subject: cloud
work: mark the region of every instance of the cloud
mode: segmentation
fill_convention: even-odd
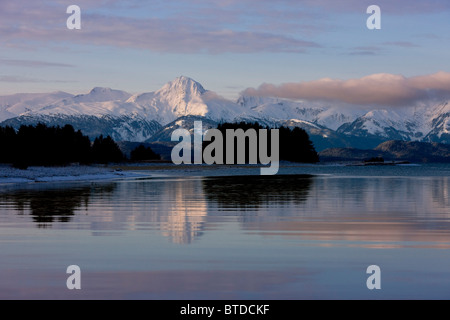
[[[167,53],[222,53],[291,52],[304,53],[324,46],[312,39],[317,33],[325,33],[336,28],[334,24],[335,16],[349,13],[360,14],[363,19],[366,15],[365,9],[372,4],[373,0],[223,0],[180,0],[168,1],[156,0],[149,2],[137,0],[126,1],[118,0],[104,0],[100,1],[80,0],[76,2],[82,9],[82,30],[67,30],[65,26],[67,17],[66,10],[68,3],[63,0],[45,0],[37,2],[27,2],[26,6],[16,1],[0,1],[0,35],[3,47],[19,47],[31,44],[35,46],[60,44],[64,45],[77,44],[135,48]],[[450,0],[395,0],[378,0],[377,4],[381,7],[383,14],[425,14],[450,11]],[[357,52],[351,54],[374,54],[369,51]],[[407,41],[396,45],[408,46]]]
[[[392,41],[390,42],[384,42],[383,45],[394,46],[406,48],[421,47],[418,45],[410,42],[404,41]]]
[[[291,0],[291,1],[314,7],[320,7],[326,10],[334,12],[361,12],[361,9],[365,9],[369,6],[375,4],[379,6],[383,13],[399,15],[408,14],[424,14],[448,11],[450,11],[450,2],[447,0],[429,0],[425,1],[421,0],[379,0],[375,1],[371,0]]]
[[[314,81],[295,83],[287,83],[278,86],[266,83],[255,89],[251,88],[246,89],[242,94],[249,95],[268,96],[298,100],[327,101],[356,105],[369,106],[403,106],[413,104],[416,102],[427,99],[445,99],[450,97],[450,73],[446,72],[439,72],[434,74],[407,78],[401,75],[383,73],[371,75],[357,79],[343,80],[326,78]]]
[[[214,4],[215,6],[230,7],[238,5],[245,6],[249,8],[256,7],[271,7],[274,3],[278,6],[288,6],[294,9],[299,7],[304,9],[311,8],[315,8],[319,7],[331,12],[361,12],[361,8],[366,8],[371,5],[375,4],[379,6],[387,12],[396,14],[411,13],[417,13],[419,14],[433,12],[440,12],[450,10],[450,2],[447,0],[394,0],[343,0],[277,0],[279,1],[266,0],[188,0],[191,2],[203,4]],[[177,1],[182,3],[186,1]]]
[[[180,17],[180,10],[174,10],[172,4],[162,8],[157,13],[151,12],[148,17],[136,14],[125,16],[117,16],[123,13],[116,8],[120,1],[109,1],[109,5],[114,5],[112,9],[94,7],[89,1],[81,9],[81,30],[67,30],[66,23],[68,16],[62,3],[45,1],[43,5],[29,4],[26,8],[12,2],[0,3],[0,36],[5,46],[18,46],[27,43],[50,45],[57,43],[68,45],[73,44],[96,45],[144,49],[166,53],[222,53],[287,52],[302,53],[309,49],[322,47],[316,42],[300,38],[297,34],[291,35],[278,30],[251,28],[245,20],[250,14],[238,11],[238,6],[225,9],[206,3],[196,13],[195,6],[185,1],[177,1],[181,8],[189,8]],[[251,13],[252,18],[261,17],[264,23],[269,16]]]
[[[38,79],[27,77],[20,76],[4,75],[5,76],[0,76],[0,82],[13,83],[36,83],[40,82],[40,79]]]
[[[371,45],[373,46],[362,46],[354,47],[348,54],[348,55],[355,56],[359,55],[362,56],[372,56],[382,54],[386,46],[390,47],[394,47],[403,48],[407,49],[420,47],[420,45],[407,41],[386,41],[388,42],[384,42],[379,46]]]
[[[348,55],[353,56],[372,56],[380,54],[381,50],[383,50],[379,47],[375,46],[357,46],[359,47],[354,47],[351,52],[348,53]]]
[[[74,38],[76,42],[110,46],[138,48],[161,52],[192,53],[210,53],[214,54],[228,52],[241,53],[264,52],[304,52],[308,49],[320,47],[317,43],[294,38],[287,36],[261,32],[236,31],[228,29],[212,30],[198,29],[181,25],[175,22],[168,27],[165,21],[158,19],[143,21],[132,19],[122,19],[114,23],[108,18],[104,17],[93,18],[86,21],[86,29]]]
[[[49,80],[33,78],[24,76],[5,75],[1,76],[0,74],[0,82],[13,83],[73,83],[77,81],[63,80]]]
[[[357,55],[366,56],[370,56],[377,55],[377,52],[371,51],[353,51],[348,54],[354,56]]]
[[[74,65],[62,63],[56,63],[43,61],[33,60],[28,60],[6,59],[0,59],[0,65],[18,66],[21,67],[74,67]]]

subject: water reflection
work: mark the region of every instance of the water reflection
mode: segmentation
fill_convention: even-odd
[[[205,225],[205,219],[207,215],[207,206],[201,184],[198,179],[170,179],[164,180],[151,179],[138,181],[126,181],[117,183],[113,194],[106,196],[94,195],[91,199],[89,209],[90,217],[78,216],[76,221],[89,224],[95,235],[109,235],[108,231],[114,232],[123,230],[134,231],[145,231],[158,230],[173,243],[188,244],[202,236]]]
[[[444,177],[440,178],[438,178],[433,180],[430,186],[431,193],[433,200],[434,203],[438,206],[444,208],[450,208],[450,186],[449,179]],[[450,209],[448,212],[448,216],[450,219]]]
[[[211,236],[225,223],[234,222],[243,232],[270,236],[294,238],[300,241],[314,241],[319,245],[332,246],[341,245],[375,247],[429,246],[450,248],[450,177],[316,177],[300,175],[285,176],[240,176],[226,177],[153,179],[138,181],[126,181],[103,184],[44,189],[38,188],[4,193],[0,194],[0,221],[8,221],[8,213],[13,211],[15,215],[30,215],[38,227],[64,228],[61,224],[51,225],[55,222],[64,222],[73,228],[88,229],[96,236],[119,235],[134,231],[152,232],[156,230],[173,243],[190,244],[199,239],[208,231]]]
[[[450,179],[446,177],[420,178],[378,177],[363,178],[333,177],[278,177],[266,178],[256,177],[245,177],[211,178],[203,181],[204,191],[209,202],[209,216],[236,216],[243,229],[266,236],[279,236],[306,241],[313,241],[322,246],[355,246],[392,248],[409,246],[422,247],[450,248],[450,223],[449,194]]]
[[[297,208],[300,218],[289,221],[266,221],[256,220],[243,225],[248,230],[256,230],[266,235],[279,235],[317,242],[317,245],[330,246],[355,246],[373,248],[430,247],[435,248],[450,248],[450,215],[447,190],[450,182],[449,178],[422,178],[418,179],[400,178],[383,178],[361,178],[317,179],[315,183],[309,200]]]
[[[215,202],[224,209],[236,209],[244,211],[251,209],[257,209],[263,206],[287,204],[291,202],[298,204],[307,200],[313,183],[313,177],[306,175],[276,175],[274,176],[243,176],[225,177],[205,178],[203,181],[203,189],[209,202]]]
[[[283,176],[269,177],[255,177],[197,178],[192,177],[134,180],[95,184],[35,185],[27,189],[12,191],[0,191],[0,274],[5,275],[0,282],[0,298],[43,298],[182,299],[228,299],[373,298],[375,293],[366,289],[366,267],[371,264],[380,265],[385,271],[382,281],[385,285],[375,298],[448,298],[450,279],[448,268],[450,260],[446,249],[450,249],[450,177],[389,177]],[[66,288],[66,265],[75,264],[82,266],[84,289],[74,293]],[[44,230],[36,230],[36,226],[52,226]]]
[[[163,184],[164,199],[171,199],[167,202],[158,202],[158,205],[151,207],[150,213],[157,218],[160,223],[160,228],[164,236],[169,237],[173,243],[184,244],[191,243],[202,235],[205,224],[205,219],[207,215],[207,204],[199,184],[197,180],[189,180],[185,181],[175,181]]]
[[[63,186],[50,188],[47,187],[17,190],[4,193],[0,193],[0,201],[2,208],[11,207],[16,211],[18,215],[24,215],[29,214],[36,224],[38,228],[46,228],[51,227],[53,222],[71,222],[76,210],[83,210],[87,211],[89,206],[89,200],[92,194],[111,194],[114,190],[114,184],[106,185],[94,185],[74,187]]]

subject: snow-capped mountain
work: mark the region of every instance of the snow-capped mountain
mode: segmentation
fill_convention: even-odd
[[[164,126],[180,117],[192,115],[195,116],[202,116],[217,121],[225,120],[230,121],[243,114],[243,110],[235,103],[225,99],[210,91],[205,90],[201,84],[189,78],[182,76],[166,84],[159,90],[153,93],[146,93],[133,96],[127,102],[137,107],[141,107],[146,111],[146,116],[156,120]]]
[[[66,103],[71,100],[74,103],[102,102],[115,101],[121,102],[126,101],[132,95],[123,91],[110,89],[110,88],[95,87],[91,90],[89,94],[82,95],[78,95],[70,99],[66,99]]]
[[[448,125],[450,121],[450,106],[448,102],[439,104],[423,105],[413,108],[401,108],[393,110],[389,110],[383,109],[370,111],[359,117],[355,121],[347,123],[338,128],[337,132],[348,136],[360,138],[370,138],[384,141],[391,140],[417,141],[450,143],[450,133]]]
[[[87,115],[66,115],[60,114],[55,116],[43,115],[24,115],[6,120],[0,124],[2,126],[10,126],[17,129],[22,125],[34,125],[38,123],[42,123],[51,126],[63,126],[70,123],[76,130],[81,130],[83,134],[87,135],[93,139],[101,135],[110,136],[117,141],[144,141],[162,129],[161,125],[156,121],[152,120],[150,121],[138,115],[133,114],[120,116],[103,115],[99,116]]]
[[[352,108],[267,97],[242,96],[236,101],[228,100],[211,91],[206,90],[201,84],[187,77],[182,76],[168,83],[157,91],[132,95],[123,91],[97,87],[82,95],[73,95],[63,92],[44,94],[19,94],[0,97],[0,125],[11,125],[17,128],[22,124],[32,124],[40,122],[55,125],[71,124],[93,138],[100,134],[109,134],[116,140],[143,141],[167,140],[172,129],[189,126],[193,119],[202,119],[209,125],[222,122],[256,121],[264,125],[273,127],[283,125],[301,127],[308,131],[318,150],[330,147],[347,147],[351,146],[372,148],[384,141],[394,140],[437,142],[450,143],[450,106],[449,102],[424,104],[416,107],[365,110],[357,107]]]
[[[439,142],[443,143],[450,144],[450,102],[445,102],[435,107],[434,111],[431,115],[429,119],[429,126],[431,129],[425,137],[423,141],[432,142]]]
[[[213,120],[200,116],[188,115],[190,116],[183,116],[168,124],[162,128],[149,139],[148,138],[147,142],[167,142],[171,141],[171,133],[177,129],[182,128],[190,131],[192,135],[194,132],[194,121],[202,121],[202,125],[203,133],[207,130],[213,128],[217,128],[218,123]]]
[[[33,112],[37,112],[47,106],[57,101],[67,98],[74,97],[71,94],[63,92],[56,92],[52,93],[45,93],[17,94],[6,96],[0,96],[0,122],[7,119],[11,118],[16,117],[23,114]]]
[[[414,136],[417,126],[414,122],[411,122],[405,114],[401,112],[383,109],[381,110],[374,110],[368,112],[351,123],[346,124],[338,128],[338,132],[348,135],[353,135],[362,137],[373,136],[392,138],[392,140],[411,140]]]
[[[241,96],[237,102],[239,105],[252,111],[253,116],[257,119],[278,120],[288,120],[295,119],[305,121],[325,127],[336,131],[342,124],[354,121],[358,117],[363,115],[363,111],[357,109],[353,110],[348,109],[340,110],[336,108],[315,104],[307,104],[303,102],[292,101],[284,99],[245,96]]]

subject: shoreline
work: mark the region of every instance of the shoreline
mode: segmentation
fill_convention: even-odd
[[[260,175],[260,171],[261,165],[208,165],[204,164],[200,165],[194,164],[176,165],[166,162],[156,162],[148,163],[133,163],[102,165],[71,165],[59,167],[45,167],[31,166],[25,170],[18,169],[8,165],[0,165],[0,185],[36,183],[67,182],[100,181],[133,178],[155,178],[185,176],[194,176],[199,172],[203,176],[206,171],[210,176]],[[305,164],[287,163],[280,163],[280,167],[306,167],[317,166],[317,164]]]
[[[97,181],[130,178],[136,178],[141,177],[144,175],[133,172],[116,170],[108,166],[94,166],[72,165],[61,167],[44,167],[30,166],[28,169],[24,170],[17,169],[7,165],[2,165],[0,168],[0,185],[22,184],[33,183],[69,182],[90,181]]]
[[[27,184],[69,182],[88,182],[130,179],[193,177],[260,176],[261,165],[225,165],[187,164],[177,165],[165,162],[155,162],[153,163],[115,163],[107,165],[72,165],[61,167],[30,167],[26,170],[16,169],[9,165],[0,165],[0,186],[19,184]],[[378,168],[396,167],[405,169],[423,167],[419,164],[402,164],[375,166],[368,165],[366,166],[355,163],[319,163],[315,164],[280,162],[278,175],[295,174],[305,174],[319,176],[346,172],[352,168],[359,170],[373,170],[366,172],[371,176],[377,176],[378,172],[372,172]]]

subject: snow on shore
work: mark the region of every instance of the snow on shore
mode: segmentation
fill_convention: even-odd
[[[0,184],[12,183],[43,182],[66,181],[72,181],[101,180],[143,176],[143,174],[127,171],[118,171],[110,168],[97,166],[77,166],[55,167],[30,167],[26,170],[20,170],[3,164],[0,168]]]

